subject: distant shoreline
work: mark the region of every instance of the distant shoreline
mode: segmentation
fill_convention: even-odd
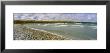
[[[97,24],[97,22],[81,22],[69,21],[58,20],[54,21],[44,21],[32,20],[14,20],[14,24],[18,24],[31,23],[92,23],[90,24],[94,23],[92,24]]]

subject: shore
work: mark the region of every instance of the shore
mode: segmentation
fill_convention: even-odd
[[[13,28],[14,33],[13,37],[14,35],[13,39],[16,40],[68,40],[68,39],[60,35],[51,33],[43,30],[36,29],[30,28],[20,24],[14,24],[14,30]]]

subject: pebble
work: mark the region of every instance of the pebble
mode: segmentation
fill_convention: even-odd
[[[34,30],[23,25],[19,24],[14,24],[14,31],[13,29],[14,33],[13,38],[15,40],[66,40],[68,39],[61,36],[55,34],[49,33],[44,32],[39,30]]]

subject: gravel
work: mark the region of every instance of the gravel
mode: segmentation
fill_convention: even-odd
[[[13,38],[15,40],[69,40],[67,38],[63,37],[60,35],[55,34],[45,31],[39,30],[35,30],[33,29],[28,27],[21,24],[14,24],[14,30],[13,28],[14,33]]]

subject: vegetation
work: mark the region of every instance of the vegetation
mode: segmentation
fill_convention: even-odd
[[[14,20],[14,24],[19,24],[32,23],[89,23],[98,24],[95,22],[80,22],[68,21],[56,20],[58,21],[52,21],[48,20],[50,21],[45,20],[47,21],[41,20]]]
[[[14,20],[15,25],[16,24],[29,23],[75,23],[72,21],[44,21],[32,20]]]

